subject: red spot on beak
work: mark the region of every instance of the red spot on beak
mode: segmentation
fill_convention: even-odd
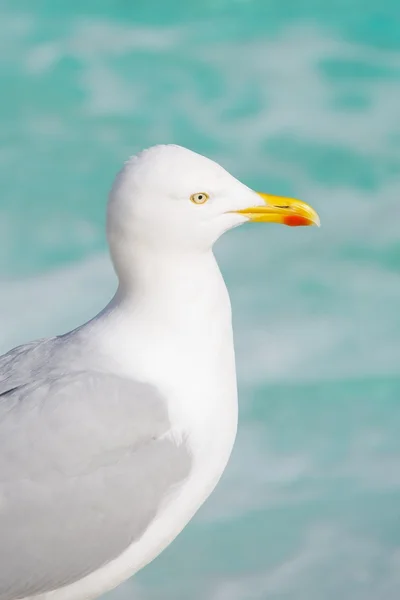
[[[306,226],[310,225],[310,220],[305,217],[298,215],[289,215],[284,217],[283,221],[285,225],[293,227],[300,226]]]

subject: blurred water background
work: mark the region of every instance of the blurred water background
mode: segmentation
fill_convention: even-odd
[[[273,600],[398,600],[400,596],[400,8],[398,0],[162,0],[0,0],[0,351],[32,338],[64,332],[99,311],[114,292],[115,281],[106,252],[104,229],[106,195],[115,173],[130,154],[155,143],[176,142],[212,157],[253,188],[303,198],[320,211],[321,230],[249,225],[229,233],[215,250],[231,293],[235,326],[241,410],[240,432],[231,463],[216,492],[172,546],[139,575],[109,595],[108,600]]]

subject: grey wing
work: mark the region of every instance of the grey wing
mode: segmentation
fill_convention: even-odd
[[[30,381],[35,374],[35,369],[40,370],[41,366],[47,364],[55,338],[48,338],[34,341],[14,348],[5,354],[0,356],[0,396],[6,393],[11,389]]]
[[[165,402],[153,387],[109,374],[90,372],[37,381],[0,393],[0,600],[13,600],[53,590],[78,580],[115,558],[143,534],[171,490],[186,478],[190,469],[190,456],[184,443],[177,445],[167,434],[170,428]]]

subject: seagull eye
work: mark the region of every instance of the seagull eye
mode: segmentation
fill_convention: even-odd
[[[191,201],[196,204],[204,204],[209,198],[208,194],[204,192],[199,192],[201,193],[196,193],[191,195],[190,198]]]

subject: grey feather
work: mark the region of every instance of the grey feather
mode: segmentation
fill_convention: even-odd
[[[166,434],[170,429],[166,403],[154,387],[100,371],[101,357],[93,357],[84,346],[73,339],[54,338],[19,347],[0,358],[0,600],[13,600],[53,590],[76,581],[114,559],[143,534],[169,493],[187,477],[192,463],[185,443],[178,445]],[[86,363],[91,362],[91,369],[81,371],[83,351]]]

